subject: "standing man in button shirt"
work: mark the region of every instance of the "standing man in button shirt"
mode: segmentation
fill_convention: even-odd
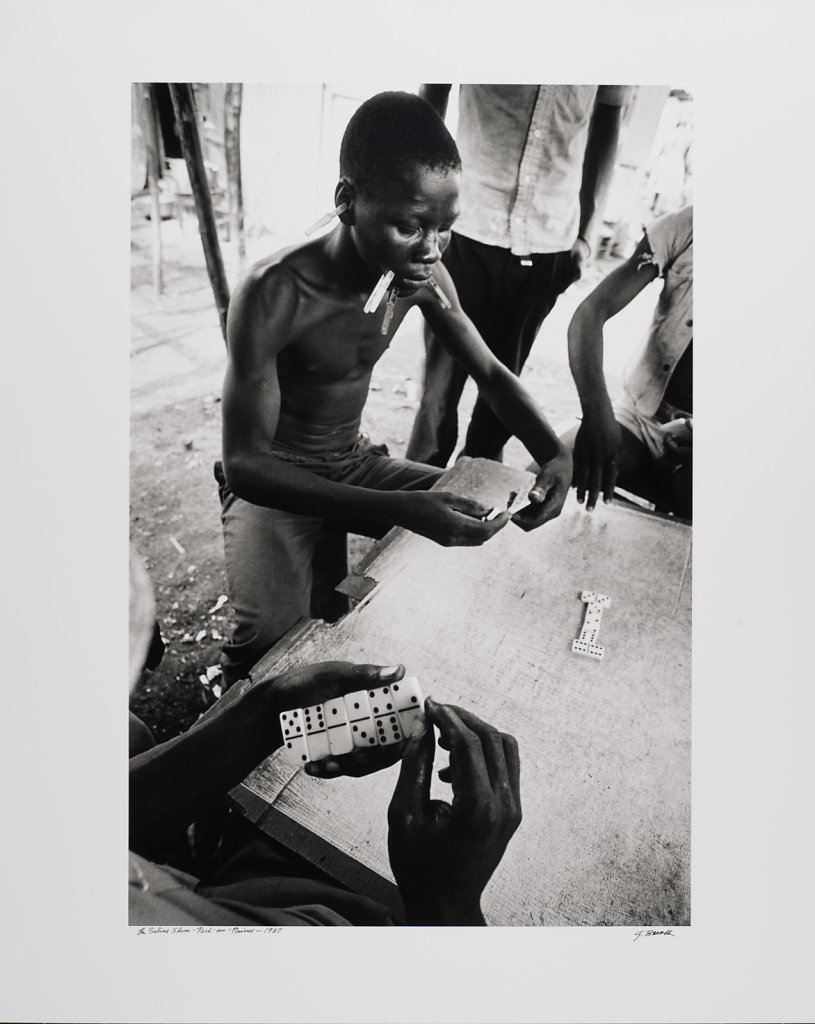
[[[573,481],[577,488],[577,497],[591,512],[600,493],[610,502],[616,484],[652,502],[657,509],[692,522],[692,492],[693,206],[689,206],[659,218],[647,227],[633,255],[608,275],[577,307],[568,330],[569,361],[582,406],[582,422],[560,438],[566,446],[574,449]],[[603,374],[603,329],[606,321],[628,305],[658,275],[664,281],[647,338],[624,370],[622,398],[612,405]]]
[[[614,165],[622,108],[629,92],[626,86],[530,85],[461,85],[459,96],[459,119],[456,139],[462,160],[461,214],[444,258],[465,311],[494,354],[517,375],[521,371],[539,329],[560,294],[581,275]],[[427,329],[423,394],[407,450],[408,459],[446,467],[457,442],[458,404],[467,377]],[[485,401],[477,399],[461,455],[500,460],[509,434]],[[451,85],[421,85],[419,92],[444,117]]]

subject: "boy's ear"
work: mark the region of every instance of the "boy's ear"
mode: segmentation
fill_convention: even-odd
[[[345,203],[346,209],[339,215],[339,219],[343,224],[350,225],[354,224],[354,209],[355,189],[353,183],[344,177],[339,180],[335,190],[335,206],[338,207]]]

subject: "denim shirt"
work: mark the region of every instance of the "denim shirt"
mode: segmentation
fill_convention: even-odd
[[[461,213],[454,230],[481,243],[508,248],[519,256],[569,250],[578,236],[580,213],[579,197],[585,149],[595,102],[621,107],[627,101],[627,86],[565,85],[465,85],[460,86],[458,124],[456,138],[462,161]]]
[[[647,261],[655,263],[664,281],[647,339],[625,368],[623,375],[623,389],[628,400],[639,414],[653,417],[661,404],[671,375],[693,337],[693,206],[688,206],[659,218],[645,229],[653,257]]]

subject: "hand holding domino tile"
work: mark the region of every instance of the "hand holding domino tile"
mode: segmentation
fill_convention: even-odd
[[[536,474],[536,482],[528,493],[526,504],[514,504],[512,521],[526,532],[535,529],[559,515],[567,494],[572,475],[572,454],[561,442],[558,453],[541,466],[534,464],[528,468]]]
[[[390,765],[401,757],[407,736],[424,729],[423,696],[418,680],[414,677],[402,677],[403,669],[386,682],[379,678],[373,686],[352,691],[310,706],[285,710],[280,715],[284,754],[294,766],[303,767],[313,776],[329,778],[339,775],[364,775]]]

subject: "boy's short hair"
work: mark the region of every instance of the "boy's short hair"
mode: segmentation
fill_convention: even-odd
[[[404,92],[383,92],[368,99],[358,108],[347,125],[340,148],[340,175],[350,178],[361,191],[370,193],[383,183],[397,180],[406,167],[416,165],[444,171],[460,171],[461,163],[456,144],[441,118],[429,103],[417,95]]]

